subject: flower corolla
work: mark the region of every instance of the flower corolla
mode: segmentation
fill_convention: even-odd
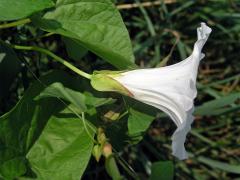
[[[204,56],[202,49],[208,38],[212,30],[205,23],[201,23],[201,26],[197,30],[197,41],[195,42],[192,54],[188,57],[180,62],[173,65],[157,68],[139,69],[120,73],[116,75],[112,75],[108,73],[108,77],[113,79],[118,82],[121,86],[120,88],[123,94],[131,96],[137,100],[160,109],[168,115],[173,120],[177,127],[177,128],[172,136],[172,147],[173,155],[180,159],[184,159],[188,158],[184,145],[187,133],[189,132],[194,118],[192,114],[194,110],[194,100],[197,94],[196,85],[196,81],[199,63]],[[119,91],[116,89],[111,89],[114,91]],[[126,90],[124,94],[124,90]]]

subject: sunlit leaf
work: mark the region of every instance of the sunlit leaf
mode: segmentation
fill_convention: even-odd
[[[38,179],[71,179],[75,180],[80,179],[87,165],[90,158],[93,145],[92,139],[94,132],[90,130],[87,132],[83,124],[83,120],[78,118],[74,117],[67,117],[63,114],[55,117],[51,117],[39,138],[35,143],[28,153],[27,156],[33,170],[37,175]]]
[[[65,0],[58,0],[56,3],[56,8],[53,10],[48,12],[41,17],[37,16],[33,20],[35,24],[43,29],[48,31],[57,33],[71,38],[85,48],[95,53],[116,67],[122,69],[130,68],[135,66],[134,62],[134,58],[132,50],[131,44],[128,32],[117,9],[110,0],[84,0],[73,0],[69,1]]]
[[[83,112],[87,110],[87,108],[96,107],[98,107],[105,104],[110,104],[116,101],[111,98],[98,98],[93,96],[89,93],[86,93],[84,94],[79,91],[74,90],[64,86],[62,83],[58,82],[54,82],[43,90],[35,99],[38,100],[44,98],[51,97],[55,97],[64,100],[73,104],[78,110],[79,111]]]
[[[152,121],[153,121],[154,117],[141,112],[137,111],[133,109],[130,109],[130,115],[128,119],[128,130],[130,135],[136,135],[145,132],[148,128]]]

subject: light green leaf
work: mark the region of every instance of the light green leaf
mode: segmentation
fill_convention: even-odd
[[[104,105],[112,104],[117,100],[110,98],[100,98],[92,96],[89,92],[85,92],[84,94],[86,98],[85,100],[85,104],[90,108],[91,107],[98,107]]]
[[[81,177],[87,165],[90,158],[93,145],[92,137],[94,133],[93,131],[89,131],[89,134],[84,127],[82,119],[71,117],[67,117],[63,115],[59,115],[58,117],[51,117],[39,138],[32,147],[27,155],[27,157],[31,165],[33,170],[37,175],[38,179],[46,180],[47,179],[53,179],[64,180],[68,179],[75,180],[79,180]]]
[[[41,17],[37,16],[33,18],[33,22],[38,26],[45,30],[50,32],[54,32],[71,38],[85,48],[88,49],[104,59],[116,67],[122,69],[130,68],[131,67],[135,67],[134,60],[131,43],[128,32],[117,9],[110,0],[58,0],[56,3],[56,7],[53,11],[48,12]]]
[[[100,105],[110,104],[116,101],[111,98],[99,98],[95,97],[89,93],[86,93],[84,94],[79,91],[76,91],[74,90],[63,86],[65,85],[61,84],[63,83],[55,82],[44,89],[35,99],[36,100],[49,97],[56,97],[67,101],[71,103],[77,108],[79,112],[83,112],[87,110],[88,108],[97,107],[102,106]]]
[[[154,119],[154,117],[149,115],[135,110],[131,108],[130,111],[130,115],[128,119],[128,130],[130,135],[138,135],[146,131]]]
[[[33,14],[34,13],[45,9],[54,6],[54,3],[50,0],[1,0],[0,3],[0,21],[4,21],[15,20],[27,17]]]
[[[68,88],[65,88],[63,85],[63,84],[57,82],[52,84],[42,91],[35,99],[37,100],[41,98],[51,97],[55,97],[63,99],[68,101],[69,102],[70,102],[78,108],[83,112],[86,111],[87,108],[84,102],[85,102],[85,96],[81,93]]]
[[[172,180],[174,175],[174,167],[172,162],[170,161],[161,161],[163,162],[159,162],[153,163],[151,170],[151,173],[150,180]]]

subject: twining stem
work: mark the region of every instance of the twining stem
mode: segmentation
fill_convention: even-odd
[[[45,34],[40,36],[29,39],[25,40],[28,42],[40,39],[51,36],[55,34],[54,32],[49,32]]]
[[[15,45],[11,45],[14,49],[30,51],[37,51],[45,54],[51,57],[62,64],[70,69],[81,76],[86,77],[84,78],[90,79],[91,77],[91,75],[79,69],[62,58],[56,55],[50,51],[46,49],[34,46],[27,46]]]
[[[0,24],[0,29],[8,28],[13,27],[17,27],[15,26],[26,24],[31,22],[32,21],[28,18],[24,19],[23,19],[16,21],[12,22],[3,24]]]

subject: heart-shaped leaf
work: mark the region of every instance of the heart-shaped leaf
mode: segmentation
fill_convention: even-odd
[[[110,0],[57,0],[55,9],[46,13],[42,17],[38,16],[33,17],[33,22],[38,26],[47,31],[57,33],[69,37],[73,39],[82,46],[87,49],[88,49],[104,59],[116,67],[122,69],[130,68],[135,66],[134,62],[134,58],[130,40],[128,32],[123,22],[120,14],[117,9]]]

